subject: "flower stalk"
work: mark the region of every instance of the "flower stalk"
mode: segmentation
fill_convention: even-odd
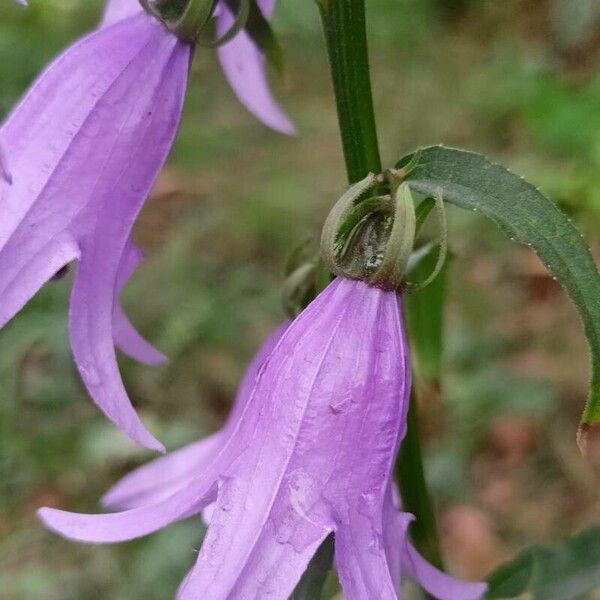
[[[380,173],[382,169],[373,104],[370,75],[366,29],[365,0],[316,0],[320,11],[330,64],[345,161],[349,182],[354,183],[363,179],[370,173]],[[416,547],[429,561],[438,566],[442,564],[433,505],[424,479],[422,457],[417,428],[417,406],[413,400],[410,407],[411,415],[408,422],[408,429],[396,470],[401,487],[410,488],[416,476],[420,484],[414,490],[415,497],[406,498],[409,502],[406,508],[414,514],[417,520],[410,530]],[[411,485],[402,486],[402,481],[411,482]]]
[[[363,179],[369,172],[378,173],[382,170],[371,89],[366,31],[365,0],[316,0],[320,10],[330,63],[344,154],[349,181],[353,183]]]

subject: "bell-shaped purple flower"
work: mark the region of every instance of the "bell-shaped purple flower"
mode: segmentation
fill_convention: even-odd
[[[146,535],[173,522],[197,514],[212,506],[208,530],[196,564],[179,589],[179,600],[288,598],[320,544],[332,531],[335,535],[335,561],[346,599],[398,599],[401,574],[409,575],[440,600],[475,600],[484,594],[485,585],[458,582],[428,565],[408,542],[406,532],[411,516],[401,512],[391,472],[399,444],[406,428],[406,414],[410,388],[410,364],[398,295],[353,280],[337,279],[292,323],[275,334],[250,367],[231,418],[222,432],[144,467],[124,479],[105,497],[105,504],[126,510],[104,515],[81,515],[44,508],[38,514],[48,527],[71,539],[94,543],[119,542]]]
[[[181,116],[193,46],[178,39],[155,19],[145,13],[136,0],[111,0],[108,4],[102,28],[76,43],[46,69],[0,128],[0,327],[4,326],[50,278],[72,260],[78,260],[70,304],[70,339],[76,363],[89,393],[105,414],[134,440],[149,448],[163,450],[162,445],[146,430],[129,401],[118,370],[114,344],[145,362],[158,363],[165,359],[134,331],[118,304],[118,293],[140,259],[139,251],[129,242],[134,222],[172,146]],[[249,108],[273,126],[288,130],[285,119],[266,90],[263,57],[246,36],[230,43],[244,54],[236,64],[231,57],[226,70],[239,95],[254,81],[256,97],[249,92]],[[228,18],[221,9],[219,19]],[[237,64],[237,80],[232,69]]]

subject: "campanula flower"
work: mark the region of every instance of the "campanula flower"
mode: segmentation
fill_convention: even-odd
[[[110,420],[135,441],[151,449],[162,450],[162,445],[147,431],[130,403],[119,373],[113,344],[152,364],[164,358],[139,337],[117,304],[118,293],[140,256],[129,240],[134,222],[172,146],[180,120],[194,45],[179,39],[145,11],[136,0],[111,0],[107,6],[102,27],[69,48],[45,70],[0,128],[0,327],[7,323],[49,279],[71,261],[78,261],[72,290],[69,315],[70,339],[75,361],[89,394]],[[227,74],[252,111],[273,126],[286,130],[285,119],[268,93],[262,56],[244,32],[220,50]],[[225,25],[230,15],[222,6],[218,17]],[[236,62],[232,54],[243,53]],[[273,2],[264,2],[269,11]]]
[[[285,329],[255,361],[245,381],[233,415],[222,433],[147,466],[126,478],[107,495],[104,502],[126,510],[102,515],[81,515],[45,508],[38,513],[47,527],[71,539],[93,543],[112,543],[140,537],[212,507],[208,529],[196,564],[185,579],[178,593],[179,600],[288,599],[319,545],[331,534],[335,533],[335,564],[347,600],[398,599],[401,574],[414,578],[440,600],[477,600],[485,592],[485,585],[458,582],[428,565],[408,542],[406,531],[412,517],[401,511],[392,476],[394,460],[405,429],[410,386],[410,364],[398,294],[341,277],[330,284],[305,311]]]

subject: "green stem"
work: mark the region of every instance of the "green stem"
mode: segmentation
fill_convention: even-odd
[[[403,509],[415,515],[417,519],[410,525],[410,535],[415,545],[424,556],[436,567],[443,569],[442,557],[440,552],[434,508],[427,486],[423,467],[422,454],[419,439],[417,404],[415,394],[412,392],[408,412],[407,433],[402,443],[396,466],[396,472],[399,483],[403,505]]]
[[[335,94],[340,130],[349,182],[354,183],[364,178],[369,172],[378,173],[382,170],[378,144],[370,81],[364,0],[316,0],[320,10],[327,46]]]
[[[369,67],[364,0],[316,0],[320,10],[330,63],[345,160],[349,182],[353,183],[362,179],[370,172],[378,173],[382,170],[373,105]],[[411,536],[418,550],[433,564],[441,568],[442,564],[433,506],[425,480],[417,424],[417,405],[411,397],[407,434],[398,461],[396,470],[402,493],[405,508],[415,515],[416,520],[411,529]]]

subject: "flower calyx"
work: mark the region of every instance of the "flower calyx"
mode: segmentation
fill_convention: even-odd
[[[216,39],[208,39],[205,34],[211,23],[216,13],[219,0],[139,0],[145,11],[158,20],[172,33],[181,40],[189,43],[212,47],[218,47],[228,42],[244,28],[249,17],[251,0],[239,0],[237,13],[233,24],[224,34]]]
[[[321,241],[321,254],[327,268],[337,276],[362,280],[369,284],[383,289],[417,291],[432,282],[443,267],[447,253],[447,233],[443,199],[438,193],[432,205],[422,203],[424,209],[435,208],[440,233],[437,264],[430,275],[422,283],[414,283],[407,280],[407,274],[419,257],[419,251],[414,251],[416,237],[425,218],[416,211],[414,198],[408,183],[404,182],[409,166],[401,170],[390,169],[379,175],[371,174],[349,188],[333,207],[324,225]]]

